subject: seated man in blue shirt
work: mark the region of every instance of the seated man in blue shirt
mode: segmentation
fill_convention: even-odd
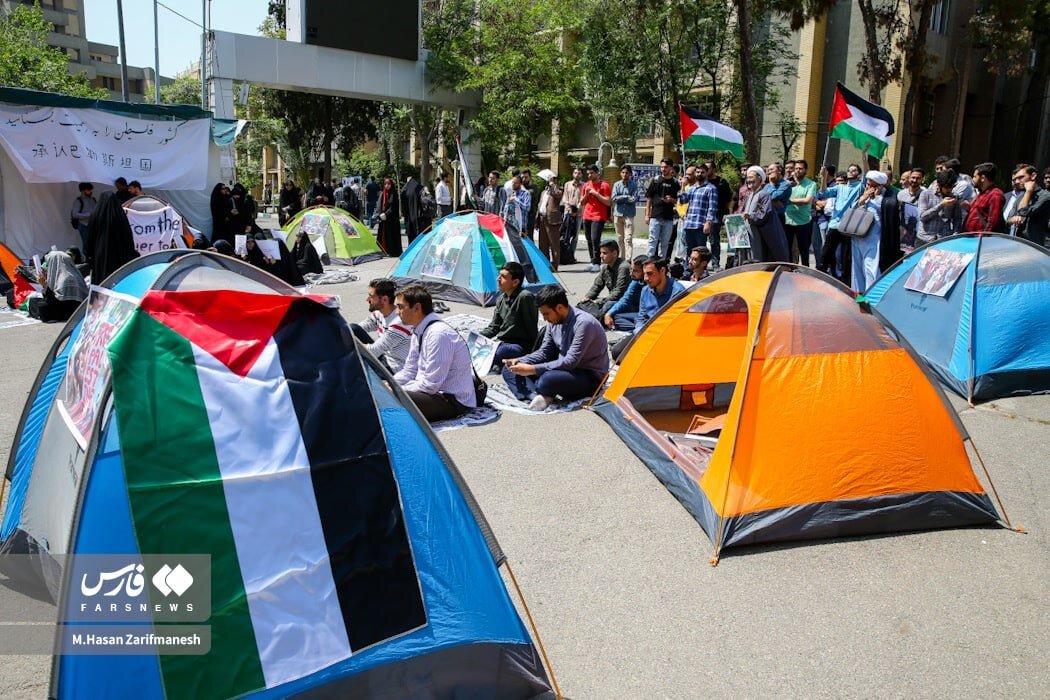
[[[685,288],[679,281],[672,278],[668,273],[668,260],[656,257],[650,257],[645,262],[643,269],[645,284],[641,294],[634,332],[635,334],[673,298],[680,293],[684,292]],[[615,345],[612,350],[613,357],[619,362],[633,336],[627,336]]]
[[[630,275],[631,281],[624,294],[607,312],[604,316],[603,323],[607,329],[619,331],[633,331],[635,325],[642,290],[645,286],[643,267],[649,256],[639,255],[632,260]]]
[[[531,398],[530,409],[540,411],[546,409],[559,397],[564,401],[571,401],[594,395],[608,372],[609,360],[606,338],[601,324],[591,315],[569,306],[565,290],[558,288],[548,287],[539,292],[537,302],[540,314],[549,325],[541,346],[537,351],[515,359],[504,359],[503,378],[514,394],[523,401]]]

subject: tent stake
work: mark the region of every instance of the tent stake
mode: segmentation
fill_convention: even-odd
[[[561,692],[548,656],[533,617],[520,587],[513,572],[509,559],[505,559],[504,563],[524,609],[547,669],[558,700],[562,700],[563,696]]]

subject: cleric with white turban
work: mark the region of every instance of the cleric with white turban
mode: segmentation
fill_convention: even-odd
[[[888,182],[888,177],[884,172],[876,170],[869,170],[865,176],[865,180],[868,182],[873,182],[884,188]]]
[[[887,188],[888,177],[883,171],[871,170],[865,174],[866,187],[855,206],[864,209],[871,214],[873,221],[866,235],[852,238],[851,244],[852,256],[852,288],[858,292],[862,292],[870,287],[891,262],[900,257],[899,248],[899,215],[896,196],[891,189]],[[896,257],[890,254],[896,251]]]
[[[752,246],[751,253],[756,261],[765,262],[790,261],[790,250],[787,243],[786,233],[778,216],[774,213],[769,189],[763,186],[766,178],[765,170],[758,165],[749,167],[746,173],[746,184],[752,192],[747,201],[743,214],[749,226]]]

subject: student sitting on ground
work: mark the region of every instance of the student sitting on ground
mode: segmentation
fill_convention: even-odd
[[[692,249],[689,256],[687,270],[683,280],[687,282],[697,282],[702,280],[709,276],[708,267],[713,255],[707,246],[699,246]]]
[[[392,372],[396,373],[403,368],[410,348],[411,340],[411,326],[403,324],[394,303],[396,292],[396,285],[393,280],[386,278],[377,278],[370,281],[367,298],[369,317],[361,323],[350,324],[350,328],[357,339]],[[373,339],[372,332],[378,336]]]
[[[629,332],[634,330],[642,291],[645,286],[643,267],[649,256],[639,255],[634,258],[631,265],[631,281],[624,295],[605,314],[603,322],[606,328],[612,330]]]
[[[480,334],[485,337],[501,341],[494,355],[493,366],[497,371],[504,359],[522,356],[534,348],[538,334],[538,312],[534,295],[527,290],[522,289],[525,274],[523,266],[514,260],[505,263],[498,274],[497,284],[501,293],[498,299],[492,321]]]
[[[530,409],[540,411],[546,409],[559,397],[565,402],[593,396],[609,370],[609,359],[605,334],[600,323],[591,315],[569,306],[565,291],[559,288],[546,288],[538,294],[539,311],[548,325],[543,342],[539,350],[521,357],[504,361],[503,377],[514,394],[521,400],[531,400]]]
[[[428,290],[420,285],[411,285],[396,291],[395,306],[403,322],[413,326],[411,346],[403,368],[393,376],[395,381],[404,389],[426,419],[430,422],[453,419],[477,407],[473,369],[468,347],[459,333],[433,313],[433,300]]]
[[[68,321],[88,294],[88,289],[83,277],[77,270],[70,255],[61,251],[52,251],[47,254],[43,262],[44,269],[36,281],[42,286],[42,297],[29,297],[28,312],[30,316],[45,322]]]
[[[578,307],[600,320],[625,293],[631,280],[631,266],[629,262],[619,257],[619,246],[616,240],[607,240],[600,244],[599,250],[601,266],[593,284]],[[600,294],[608,288],[609,293],[607,297],[599,298]]]
[[[646,286],[642,289],[635,325],[634,333],[638,332],[664,306],[674,297],[680,293],[685,291],[685,287],[677,280],[672,279],[668,273],[668,261],[662,258],[650,257],[644,263],[643,271]],[[613,357],[619,362],[630,341],[633,336],[627,336],[615,345],[612,350]]]

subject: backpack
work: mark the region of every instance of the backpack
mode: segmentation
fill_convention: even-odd
[[[422,218],[426,218],[433,219],[436,215],[437,211],[436,206],[436,202],[433,196],[426,186],[421,188],[420,195],[419,213]]]
[[[79,222],[78,218],[71,216],[70,222],[73,229],[75,230],[79,230]],[[83,201],[82,197],[78,196],[77,201],[79,205],[78,213],[83,211]]]

